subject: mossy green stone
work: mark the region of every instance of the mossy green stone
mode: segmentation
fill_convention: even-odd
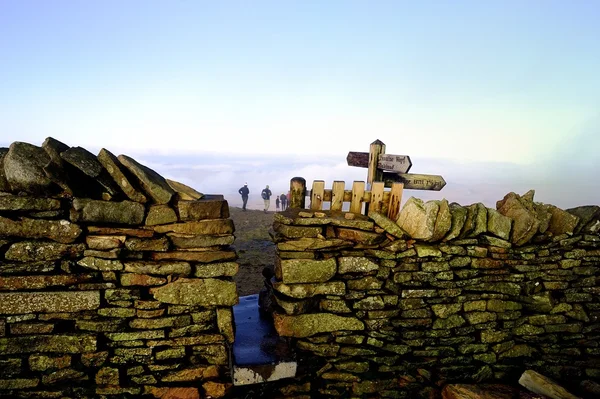
[[[443,319],[444,318],[439,318],[435,320],[432,329],[447,329],[459,327],[465,324],[467,322],[459,315],[455,314]]]
[[[351,317],[344,317],[327,313],[317,313],[293,316],[278,314],[273,314],[275,327],[279,335],[283,336],[301,338],[310,336],[325,332],[342,331],[357,331],[364,330],[364,324],[358,319]]]
[[[204,279],[196,279],[180,278],[180,279],[162,286],[150,290],[156,300],[165,303],[180,305],[221,306],[232,306],[238,303],[237,289],[234,282],[210,278]]]
[[[418,257],[441,257],[443,256],[441,251],[436,247],[428,245],[416,244],[415,247],[417,254]]]
[[[529,324],[524,324],[522,325],[517,327],[512,330],[513,334],[516,335],[535,335],[542,334],[545,332],[544,328],[536,326]]]
[[[277,278],[285,284],[304,283],[322,283],[328,281],[336,274],[337,266],[335,258],[331,258],[325,260],[297,259],[279,260],[276,264],[275,271]]]
[[[378,212],[373,211],[369,212],[369,216],[376,224],[382,228],[388,233],[398,238],[402,238],[407,236],[407,234],[393,221],[382,214]]]
[[[458,303],[453,304],[437,304],[431,305],[431,308],[437,317],[442,318],[447,318],[452,315],[457,313],[462,309],[462,304]]]

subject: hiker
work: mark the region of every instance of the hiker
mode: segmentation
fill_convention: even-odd
[[[269,188],[269,185],[266,185],[265,189],[262,190],[261,195],[264,201],[264,211],[266,214],[268,210],[270,205],[270,198],[272,194],[272,193]]]
[[[280,205],[280,199],[277,195],[276,200],[276,211],[279,211]]]
[[[243,187],[241,187],[238,191],[242,198],[243,203],[242,210],[245,211],[246,211],[246,205],[248,200],[249,190],[247,186],[247,183],[245,183]]]
[[[287,196],[283,193],[279,196],[281,203],[281,210],[283,211],[287,209]]]

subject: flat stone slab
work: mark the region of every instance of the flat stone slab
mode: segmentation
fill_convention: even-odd
[[[233,354],[232,359],[233,364],[232,377],[234,385],[247,385],[274,381],[285,378],[292,378],[296,376],[297,364],[284,339],[278,336],[270,319],[262,316],[259,312],[258,301],[258,295],[241,296],[239,304],[233,307],[235,327],[235,339],[232,349]]]

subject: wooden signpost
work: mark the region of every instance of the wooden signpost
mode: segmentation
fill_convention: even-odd
[[[428,190],[439,191],[447,184],[442,176],[436,175],[415,174],[407,173],[413,165],[408,155],[385,154],[385,144],[379,140],[377,140],[370,144],[370,152],[349,152],[347,158],[347,162],[349,166],[361,167],[368,168],[367,183],[373,187],[378,186],[383,182],[385,187],[391,187],[391,193],[397,206],[391,207],[388,212],[388,218],[395,220],[398,215],[403,189]],[[366,203],[366,213],[368,214],[368,203]]]

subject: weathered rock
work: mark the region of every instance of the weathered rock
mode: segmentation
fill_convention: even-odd
[[[166,285],[156,288],[150,290],[156,300],[165,303],[187,305],[214,306],[232,306],[238,303],[237,289],[235,283],[216,279],[192,279],[182,278]]]
[[[549,209],[551,216],[550,223],[549,221],[548,231],[554,235],[557,236],[565,234],[572,235],[574,232],[579,222],[579,218],[555,206],[551,206]]]
[[[51,193],[52,189],[52,182],[46,175],[43,169],[50,161],[50,158],[42,148],[23,142],[15,142],[11,144],[8,152],[4,158],[4,170],[7,181],[13,193],[24,192],[34,194],[42,194]]]
[[[154,396],[154,398],[163,399],[201,399],[201,397],[198,388],[191,387],[187,388],[181,387],[158,387],[146,385],[144,394],[149,394]]]
[[[123,263],[119,260],[110,260],[93,257],[85,257],[76,263],[83,267],[94,270],[107,271],[118,271],[123,270]]]
[[[437,201],[439,209],[435,223],[434,228],[433,234],[430,241],[435,242],[442,240],[450,230],[452,225],[452,215],[447,199],[440,200],[442,201]]]
[[[169,249],[169,240],[165,237],[162,237],[154,239],[134,238],[128,238],[125,243],[125,247],[130,251],[135,252],[151,251],[164,252]]]
[[[23,218],[16,221],[0,216],[0,236],[10,237],[11,236],[31,239],[40,238],[46,238],[63,243],[71,243],[76,240],[82,231],[78,225],[69,222],[65,220],[54,221]]]
[[[274,231],[288,238],[314,238],[323,232],[321,227],[303,227],[286,225],[279,222],[274,222],[273,227]]]
[[[174,209],[167,205],[154,205],[150,206],[145,222],[146,226],[151,226],[168,224],[177,222],[178,218],[176,214]]]
[[[106,149],[102,148],[98,154],[97,159],[102,165],[115,182],[125,194],[127,197],[133,201],[141,203],[145,203],[147,199],[143,194],[132,185],[130,179],[125,174],[125,172],[120,162],[115,155]]]
[[[127,236],[138,237],[151,237],[155,234],[152,230],[144,229],[128,228],[108,227],[88,226],[87,229],[88,233],[92,234],[105,235]]]
[[[94,276],[90,274],[68,274],[64,275],[18,276],[8,276],[0,277],[0,290],[10,290],[43,289],[51,287],[65,287],[93,280]]]
[[[42,147],[49,157],[51,161],[57,165],[62,166],[63,164],[63,160],[61,156],[61,153],[68,150],[71,147],[51,137],[47,137],[42,144]]]
[[[62,206],[59,200],[48,198],[40,198],[28,196],[2,195],[0,198],[0,211],[42,211],[57,210]]]
[[[208,219],[199,221],[156,226],[154,227],[154,231],[158,233],[170,233],[168,232],[191,235],[220,235],[233,234],[234,230],[234,225],[232,219]]]
[[[512,192],[505,196],[503,200],[497,202],[497,209],[501,214],[510,218],[513,220],[513,225],[510,240],[512,243],[520,246],[530,241],[533,236],[538,232],[540,223],[537,218],[537,214],[533,208],[533,202],[528,202],[523,198]]]
[[[371,245],[375,245],[380,243],[386,239],[385,235],[376,233],[352,229],[342,228],[336,228],[336,237],[343,240],[352,241],[360,244]]]
[[[225,219],[229,218],[229,211],[228,202],[225,200],[201,199],[203,200],[189,201],[177,201],[177,208],[179,216],[181,221],[195,221],[207,219]]]
[[[99,369],[96,374],[95,379],[96,384],[101,385],[119,385],[119,369],[115,368],[106,367]]]
[[[544,234],[548,229],[552,215],[551,212],[552,205],[547,205],[542,203],[534,202],[533,206],[536,213],[537,220],[540,222],[538,230],[539,234]]]
[[[220,333],[224,335],[228,343],[233,343],[235,339],[235,335],[233,319],[233,314],[230,308],[217,308],[217,326]]]
[[[277,261],[275,265],[275,273],[278,280],[286,284],[299,283],[322,283],[331,279],[336,273],[337,269],[336,260],[332,258],[325,260],[295,259]]]
[[[52,369],[60,369],[68,367],[71,365],[71,356],[65,355],[64,356],[52,357],[38,354],[34,354],[29,357],[29,366],[32,371],[46,371]]]
[[[98,250],[108,250],[112,249],[121,248],[126,240],[126,236],[101,236],[88,235],[86,238],[86,243],[89,249]]]
[[[121,191],[115,182],[104,168],[97,158],[97,157],[82,147],[72,147],[60,153],[60,157],[65,161],[79,170],[89,177],[95,180],[112,196],[119,194]]]
[[[273,316],[275,329],[280,336],[302,338],[326,332],[341,331],[347,330],[352,331],[359,331],[364,330],[364,324],[358,319],[351,317],[346,317],[335,315],[328,313],[317,313],[293,316],[274,313]]]
[[[487,231],[492,234],[504,240],[508,240],[510,238],[510,234],[512,225],[512,220],[508,217],[503,215],[496,210],[491,208],[487,208]]]
[[[324,240],[319,238],[300,238],[300,239],[281,242],[277,244],[277,248],[282,251],[313,251],[327,249],[342,248],[354,245],[349,241],[338,239],[328,239]]]
[[[145,274],[127,273],[123,273],[120,277],[121,286],[127,287],[130,286],[152,286],[161,285],[167,282],[166,278],[161,277],[151,276]]]
[[[5,253],[5,259],[24,262],[58,260],[62,258],[71,258],[80,257],[85,249],[85,244],[66,244],[53,242],[35,241],[23,241],[12,244]]]
[[[346,287],[344,283],[340,281],[335,281],[318,284],[293,284],[289,285],[278,282],[273,284],[274,289],[280,293],[289,297],[301,299],[312,297],[318,295],[344,295],[346,292]]]
[[[191,274],[191,265],[187,262],[163,262],[141,261],[124,262],[124,271],[130,273],[145,274],[168,275],[187,275]]]
[[[353,273],[368,273],[379,269],[379,265],[368,258],[364,257],[338,257],[339,266],[338,271],[340,274]]]
[[[66,291],[62,292],[31,292],[9,293],[0,293],[0,314],[50,313],[57,312],[73,312],[97,309],[100,305],[100,293],[97,291]]]
[[[235,236],[231,235],[209,236],[211,235],[190,235],[174,233],[167,233],[168,236],[174,247],[178,248],[187,249],[208,247],[221,246],[228,246],[234,243],[235,239]]]
[[[198,200],[203,198],[205,195],[188,186],[184,184],[170,179],[166,179],[167,183],[176,194],[179,200]]]
[[[581,232],[588,233],[595,233],[600,231],[600,206],[582,206],[574,208],[567,209],[566,211],[571,214],[578,217],[580,221],[578,225],[575,230],[575,233],[578,234]]]
[[[135,160],[125,155],[119,155],[118,158],[122,165],[137,178],[141,186],[147,195],[151,197],[154,203],[163,204],[169,203],[175,192],[169,185],[165,179],[153,170],[139,163]]]
[[[31,336],[4,338],[0,338],[0,350],[4,355],[13,354],[38,353],[54,353],[71,354],[88,352],[92,352],[96,350],[97,341],[94,335],[54,335],[48,336]]]
[[[149,254],[149,259],[157,261],[166,260],[176,260],[193,262],[208,263],[220,261],[234,260],[238,259],[235,251],[174,251],[172,252],[154,252]]]
[[[459,238],[467,238],[476,237],[480,234],[487,232],[487,208],[481,203],[477,203],[466,207],[467,211],[467,216],[462,230]]]
[[[456,203],[451,203],[449,206],[451,214],[451,226],[449,231],[442,241],[447,241],[452,240],[458,237],[464,226],[468,213],[467,209],[463,207]]]
[[[4,171],[4,161],[5,157],[8,152],[8,148],[2,147],[0,149],[0,192],[10,192],[11,190],[10,186],[6,178],[6,175]]]
[[[376,224],[382,228],[388,233],[398,238],[402,238],[408,235],[393,221],[382,214],[378,212],[374,211],[370,211],[369,216]]]
[[[194,276],[200,278],[206,278],[228,276],[235,276],[238,272],[239,268],[239,264],[234,262],[219,262],[221,263],[200,264],[196,264],[195,269]]]
[[[24,263],[20,262],[10,263],[0,262],[0,273],[7,274],[14,274],[33,273],[31,274],[40,273],[45,273],[49,272],[54,271],[56,267],[56,263],[53,261],[43,261],[39,262],[28,262]]]
[[[396,222],[400,228],[413,238],[415,239],[430,240],[433,236],[439,208],[439,204],[434,201],[430,201],[424,204],[422,200],[412,197],[407,200],[407,201],[403,207]]]
[[[0,390],[4,391],[7,390],[17,390],[31,388],[38,386],[40,382],[38,378],[32,378],[28,379],[24,378],[15,378],[13,379],[0,379]]]
[[[483,384],[479,385],[461,384],[449,384],[444,387],[442,391],[442,399],[511,399],[519,397],[518,390],[513,387],[498,384],[490,385]]]
[[[572,394],[549,378],[532,370],[526,370],[521,376],[518,383],[529,390],[538,394],[544,395],[552,399],[579,399],[578,397]]]
[[[73,200],[73,207],[78,214],[72,215],[72,221],[108,223],[138,225],[142,223],[145,213],[145,209],[143,205],[139,203],[130,201],[114,202],[87,199],[77,198]],[[75,216],[75,220],[73,220],[73,216]]]

